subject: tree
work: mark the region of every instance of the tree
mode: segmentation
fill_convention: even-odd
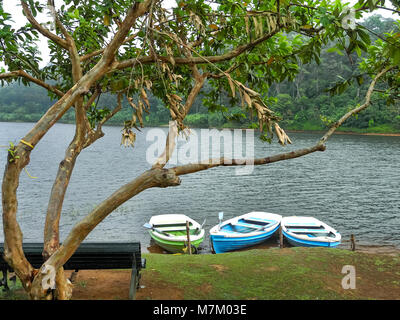
[[[181,182],[181,176],[219,166],[243,165],[243,160],[221,158],[165,169],[175,146],[175,137],[186,128],[184,121],[207,79],[211,88],[203,100],[210,112],[227,112],[231,106],[217,104],[215,99],[222,93],[230,93],[232,106],[241,105],[238,116],[256,120],[254,126],[258,127],[264,140],[271,141],[275,136],[283,146],[291,140],[277,122],[281,119],[269,107],[268,89],[273,83],[294,79],[301,64],[305,65],[313,61],[319,62],[321,47],[332,40],[349,54],[367,49],[369,38],[363,27],[343,28],[343,20],[348,13],[340,1],[293,1],[281,0],[238,2],[231,0],[212,3],[202,0],[178,1],[176,7],[164,9],[162,1],[151,0],[131,1],[114,0],[88,1],[65,0],[61,8],[56,8],[52,0],[47,1],[48,7],[38,1],[20,0],[28,24],[15,31],[10,24],[11,17],[0,4],[0,55],[7,68],[1,71],[0,80],[8,82],[17,80],[27,85],[32,82],[48,90],[51,97],[58,99],[16,146],[10,146],[2,186],[3,225],[5,240],[5,259],[15,271],[29,295],[32,299],[71,298],[72,287],[64,274],[62,267],[92,230],[117,207],[148,188],[178,186]],[[118,189],[75,225],[60,246],[59,221],[64,198],[73,169],[80,152],[103,136],[102,126],[121,110],[121,104],[125,97],[132,107],[132,118],[125,121],[126,142],[133,143],[134,135],[132,129],[143,125],[144,112],[151,114],[147,95],[150,91],[164,103],[174,124],[170,128],[164,152],[151,168]],[[49,198],[44,229],[44,265],[36,271],[25,258],[22,245],[22,234],[17,219],[17,191],[20,173],[29,162],[31,151],[56,122],[72,107],[75,114],[75,135],[65,152],[65,157],[60,163]],[[331,127],[315,146],[253,160],[256,166],[294,158],[325,149],[326,139],[350,116],[369,106],[373,90],[378,80],[396,78],[398,59],[392,43],[383,42],[382,46],[388,46],[386,60],[376,54],[364,66],[373,77],[363,104],[345,115]],[[39,68],[40,58],[37,47],[38,33],[48,38],[51,60],[45,68]],[[101,93],[110,92],[117,96],[117,104],[112,110],[98,107],[96,103]],[[366,10],[372,10],[385,1],[360,1],[355,6],[357,18]],[[42,285],[50,270],[55,270],[56,291],[48,290]],[[47,25],[36,21],[37,12],[49,11],[51,18]],[[398,35],[393,35],[391,41],[398,42]]]

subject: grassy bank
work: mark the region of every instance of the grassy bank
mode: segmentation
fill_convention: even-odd
[[[400,255],[394,256],[356,252],[340,249],[312,248],[286,248],[284,249],[261,249],[215,255],[179,256],[150,254],[146,255],[148,267],[144,273],[146,278],[172,288],[181,293],[181,299],[358,299],[400,299]],[[347,274],[342,274],[342,267],[349,264],[356,268],[356,289],[342,289],[342,279]]]
[[[315,300],[338,299],[400,299],[400,255],[388,255],[357,252],[341,249],[311,248],[274,248],[272,249],[258,249],[214,255],[210,254],[196,255],[173,255],[148,253],[143,255],[147,260],[147,268],[142,270],[141,285],[145,286],[137,292],[137,300],[155,299],[180,299],[239,300],[256,299],[260,300],[275,299]],[[75,284],[74,299],[128,299],[130,270],[97,270],[95,271],[80,271]],[[356,278],[356,289],[342,289],[342,280],[346,275],[341,272],[344,265],[355,266]],[[0,299],[23,299],[24,295],[18,284],[9,294],[0,293]]]

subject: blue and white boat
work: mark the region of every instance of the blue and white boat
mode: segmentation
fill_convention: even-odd
[[[251,212],[222,222],[222,213],[220,213],[220,223],[212,228],[210,231],[210,239],[212,250],[216,253],[222,253],[236,250],[255,245],[263,242],[269,238],[279,229],[282,216],[277,214],[264,212]]]
[[[337,247],[341,242],[341,234],[328,225],[313,217],[292,216],[282,218],[281,225],[282,229],[282,233],[288,241],[288,242],[294,246],[317,247]]]

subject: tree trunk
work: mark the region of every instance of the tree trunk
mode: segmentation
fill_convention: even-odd
[[[56,281],[56,285],[62,285],[65,287],[57,289],[57,298],[64,297],[69,297],[72,286],[62,273],[60,274],[62,267],[68,260],[91,231],[113,211],[122,204],[144,190],[155,187],[162,187],[177,186],[181,183],[180,179],[176,175],[174,170],[155,168],[145,172],[131,182],[120,188],[100,204],[88,215],[75,225],[68,236],[60,247],[54,252],[37,273],[32,283],[32,287],[29,293],[32,299],[52,299],[52,292],[43,289],[42,284],[45,279],[48,275],[45,271],[47,267],[57,271],[57,277],[51,280]]]

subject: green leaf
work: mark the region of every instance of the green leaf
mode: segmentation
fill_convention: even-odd
[[[344,55],[343,52],[336,47],[334,47],[327,49],[326,52],[331,53],[335,52],[336,53],[342,56]]]
[[[371,40],[368,33],[367,34],[364,30],[360,29],[357,29],[357,32],[360,37],[365,44],[369,45],[371,42]]]
[[[394,50],[393,51],[392,56],[393,62],[395,65],[400,66],[400,50],[398,49]]]
[[[364,80],[363,76],[361,75],[360,75],[356,77],[356,80],[359,86],[361,86],[363,84]]]

